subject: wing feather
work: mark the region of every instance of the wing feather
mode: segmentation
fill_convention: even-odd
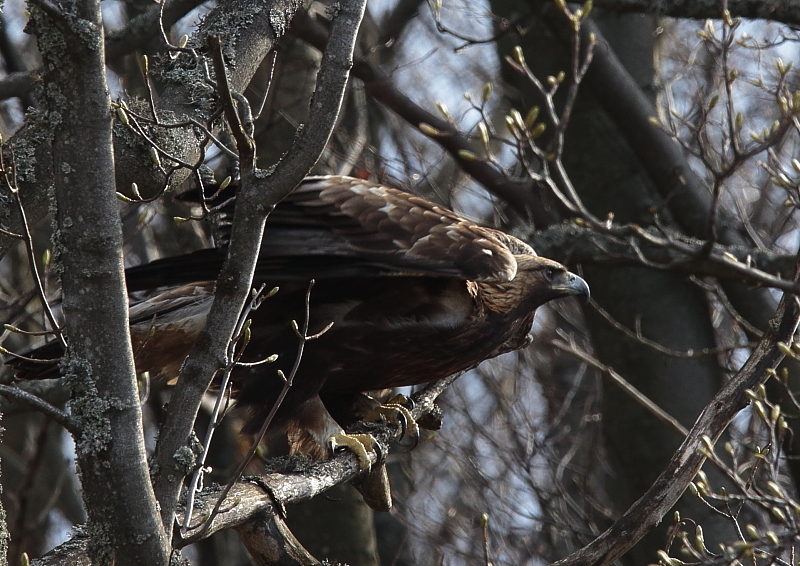
[[[502,232],[481,226],[443,207],[406,192],[360,179],[338,176],[318,176],[305,179],[272,213],[267,221],[259,262],[259,270],[274,273],[277,267],[284,266],[283,276],[291,277],[298,265],[304,266],[301,273],[316,277],[381,274],[449,276],[481,281],[510,281],[516,274],[517,266],[514,255],[535,255],[534,250],[523,242]],[[221,242],[227,240],[224,227],[229,224],[233,206],[232,201],[223,208],[219,222],[222,227]],[[198,254],[196,264],[207,260]]]
[[[326,176],[308,178],[290,195],[276,219],[275,227],[293,222],[299,216],[306,216],[299,224],[307,224],[310,218],[335,232],[349,250],[380,259],[382,263],[391,263],[402,269],[422,273],[460,276],[469,279],[491,281],[509,281],[516,273],[515,253],[534,254],[533,250],[522,241],[495,230],[479,226],[445,208],[405,192],[366,181],[347,177]]]

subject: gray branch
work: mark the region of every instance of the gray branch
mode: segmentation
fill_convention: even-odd
[[[268,462],[268,469],[266,475],[241,481],[232,488],[204,538],[224,529],[235,528],[257,561],[261,547],[271,549],[270,562],[256,562],[262,564],[298,566],[317,563],[294,538],[282,522],[283,505],[306,501],[336,486],[355,479],[363,473],[355,454],[348,450],[339,453],[329,460],[316,462],[296,457],[277,458]],[[87,553],[88,539],[80,533],[40,559],[32,561],[33,566],[63,566],[75,564],[89,564]],[[418,420],[436,411],[435,402],[439,395],[461,375],[460,373],[430,384],[412,396],[413,404],[411,415]],[[390,441],[401,437],[400,425],[370,424],[368,431],[384,446],[388,446]],[[214,485],[197,495],[196,510],[209,512],[214,506],[222,488]],[[204,512],[195,513],[195,528],[204,521]],[[178,516],[182,524],[182,510],[178,509]]]
[[[67,7],[33,2],[30,14],[44,64],[47,87],[44,99],[54,135],[43,146],[58,166],[53,169],[58,225],[54,239],[55,263],[61,271],[67,350],[62,372],[72,391],[71,414],[81,431],[75,435],[76,453],[88,518],[87,529],[92,535],[88,553],[95,563],[166,565],[169,561],[169,542],[158,518],[146,460],[140,406],[128,327],[128,307],[124,282],[122,248],[122,231],[115,189],[111,115],[103,52],[103,26],[99,0],[78,0]],[[12,191],[15,183],[5,178]]]
[[[621,236],[608,233],[600,233],[593,229],[568,222],[553,226],[543,231],[532,234],[527,240],[539,254],[569,264],[596,264],[610,266],[639,266],[701,276],[712,276],[722,280],[741,282],[800,293],[800,285],[785,277],[793,271],[794,256],[742,246],[728,246],[716,244],[709,249],[708,242],[691,238],[676,232],[664,233],[653,228],[639,230],[638,234],[645,234],[645,238],[639,237],[636,232]]]
[[[312,99],[308,123],[300,132],[287,156],[268,174],[242,167],[242,182],[237,200],[228,257],[218,279],[213,303],[206,327],[201,333],[192,352],[183,365],[173,397],[182,401],[170,405],[154,456],[157,468],[155,491],[161,507],[162,520],[167,528],[171,528],[183,479],[187,471],[181,463],[175,461],[175,455],[186,443],[192,429],[201,398],[216,372],[226,364],[225,355],[237,320],[250,291],[266,218],[276,203],[285,197],[309,172],[323,151],[337,118],[351,66],[356,37],[367,0],[350,0],[339,4],[332,28],[331,39],[323,57],[317,79],[317,89]],[[212,21],[206,28],[209,35],[225,30]],[[231,82],[241,63],[237,61],[231,72]],[[220,33],[220,37],[229,37],[228,33]]]
[[[721,19],[721,3],[717,0],[597,0],[593,3],[597,7],[619,12],[646,13],[680,18]],[[733,17],[740,17],[752,19],[765,19],[790,24],[800,24],[800,6],[795,0],[779,0],[767,2],[760,0],[728,0],[728,9]]]

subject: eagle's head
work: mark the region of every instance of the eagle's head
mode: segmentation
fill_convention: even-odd
[[[560,263],[537,255],[522,254],[513,256],[518,264],[514,277],[507,281],[481,281],[476,284],[481,292],[481,299],[489,310],[500,313],[506,313],[517,310],[532,311],[549,301],[568,296],[575,296],[586,302],[590,296],[590,290],[584,279],[568,270]]]

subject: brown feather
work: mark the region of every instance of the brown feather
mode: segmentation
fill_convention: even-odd
[[[347,426],[361,414],[362,392],[428,382],[475,366],[486,359],[523,346],[537,307],[550,300],[573,294],[588,295],[586,284],[558,263],[539,256],[525,243],[499,231],[479,226],[442,207],[395,189],[348,177],[312,177],[303,182],[269,217],[254,284],[280,285],[280,292],[252,314],[252,337],[242,361],[255,362],[277,352],[278,362],[234,369],[233,376],[237,405],[249,413],[246,431],[258,430],[284,385],[276,370],[289,374],[298,344],[289,322],[303,320],[309,278],[317,280],[310,299],[310,333],[316,333],[333,321],[333,327],[320,338],[308,343],[295,380],[276,416],[275,427],[288,431],[295,449],[321,457],[327,450],[321,445],[337,426]],[[183,284],[131,306],[132,333],[138,370],[169,378],[176,374],[205,321],[212,298],[212,281],[221,267],[222,255],[210,249],[156,262],[127,271],[130,289]],[[36,373],[23,364],[16,364],[20,376]]]

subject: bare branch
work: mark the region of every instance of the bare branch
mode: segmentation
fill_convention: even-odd
[[[604,565],[612,564],[649,531],[656,526],[675,503],[700,469],[706,458],[713,449],[713,445],[737,413],[749,403],[745,390],[756,388],[769,378],[768,370],[774,370],[784,357],[778,347],[778,342],[791,343],[800,319],[800,304],[796,296],[787,293],[783,296],[771,326],[740,371],[723,388],[705,408],[666,468],[648,491],[619,519],[606,531],[582,549],[561,560],[555,562],[553,566]],[[800,271],[796,271],[796,281]]]
[[[597,0],[594,3],[596,7],[607,9],[611,11],[624,12],[645,13],[680,18],[716,19],[722,17],[720,2],[712,0]],[[785,0],[766,3],[760,0],[730,0],[726,5],[732,16],[754,19],[765,19],[790,24],[800,24],[800,8],[797,3],[790,0]]]
[[[331,488],[356,478],[365,472],[355,454],[349,450],[337,453],[329,460],[313,462],[301,457],[289,457],[269,460],[266,475],[241,481],[233,485],[203,536],[207,537],[221,530],[236,528],[246,541],[249,536],[269,536],[268,540],[276,543],[276,548],[287,554],[278,564],[305,564],[301,559],[308,556],[284,526],[281,517],[284,505],[307,501]],[[32,561],[33,566],[50,566],[86,563],[87,540],[79,534],[53,550],[41,559]],[[412,396],[413,406],[410,414],[418,420],[432,411],[437,397],[460,376],[463,372],[430,384]],[[369,429],[379,442],[387,446],[390,439],[399,439],[402,433],[400,425],[370,423]],[[221,487],[216,486],[207,488],[197,495],[196,509],[210,511],[218,501]],[[203,522],[205,513],[200,513],[190,527],[196,528]],[[180,511],[177,518],[182,519]]]
[[[275,204],[283,198],[307,175],[325,147],[339,112],[351,66],[356,36],[366,5],[365,0],[351,0],[340,4],[331,30],[331,39],[323,57],[308,122],[296,139],[293,148],[269,175],[252,170],[242,169],[242,180],[236,203],[229,253],[218,279],[213,303],[208,318],[209,322],[201,333],[192,352],[184,364],[174,394],[182,402],[170,405],[154,457],[160,471],[155,482],[155,490],[160,503],[162,520],[166,528],[171,532],[180,489],[187,470],[173,457],[186,442],[192,429],[202,396],[217,371],[226,365],[226,351],[238,318],[249,292],[263,235],[264,222]]]
[[[56,407],[39,397],[16,387],[0,384],[0,395],[7,398],[27,405],[48,416],[60,424],[74,436],[79,437],[81,433],[81,425],[67,413]]]

